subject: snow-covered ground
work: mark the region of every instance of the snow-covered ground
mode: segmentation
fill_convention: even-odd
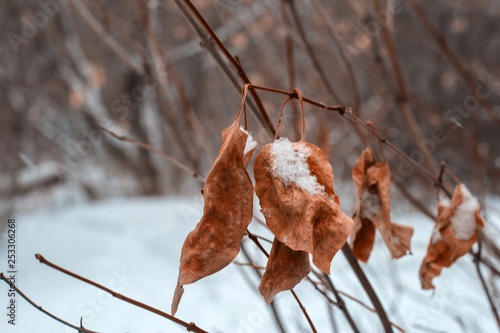
[[[33,256],[40,252],[47,259],[70,270],[102,284],[120,293],[168,312],[176,282],[181,247],[186,236],[199,220],[202,210],[202,198],[125,199],[83,204],[56,210],[48,209],[25,215],[16,216],[18,286],[35,302],[56,315],[77,325],[82,317],[85,328],[105,332],[185,332],[184,328],[163,318],[113,298],[103,292],[41,264]],[[392,320],[409,332],[495,332],[497,328],[470,257],[466,255],[434,280],[436,291],[422,291],[418,277],[419,265],[425,253],[432,226],[427,219],[419,214],[401,212],[393,214],[394,221],[415,226],[415,232],[412,242],[413,254],[393,262],[379,237],[368,264],[362,266],[377,291]],[[251,268],[232,264],[225,269],[192,285],[187,285],[176,316],[211,332],[277,332],[274,319],[257,290],[258,280]],[[75,332],[35,309],[18,296],[17,301],[16,326],[7,324],[8,287],[3,281],[0,285],[0,332],[10,333],[33,332],[44,333]],[[333,331],[324,299],[306,280],[295,289],[320,333]],[[337,288],[369,304],[368,300],[341,253],[333,260],[332,275]],[[288,332],[308,332],[307,323],[289,292],[277,295],[275,302]],[[344,299],[361,332],[382,332],[377,316],[350,300]],[[0,271],[7,271],[5,234],[0,237]],[[333,309],[338,332],[350,332],[340,310]],[[250,229],[270,238],[270,234],[253,221]],[[265,267],[265,259],[256,250],[252,250],[253,256]],[[240,253],[237,261],[246,262]],[[255,249],[249,241],[248,248]]]

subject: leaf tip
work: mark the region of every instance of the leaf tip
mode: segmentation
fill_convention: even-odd
[[[176,311],[177,313],[179,303],[184,292],[184,290],[183,286],[178,284],[175,289],[174,295],[171,307],[171,312],[172,316],[175,316]]]

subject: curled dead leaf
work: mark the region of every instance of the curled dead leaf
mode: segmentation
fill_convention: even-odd
[[[366,148],[358,159],[352,173],[352,177],[357,190],[357,200],[353,216],[354,224],[353,231],[351,235],[350,244],[357,259],[362,261],[367,262],[373,247],[376,229],[378,229],[393,258],[399,258],[410,252],[410,244],[414,228],[390,222],[390,195],[391,177],[389,168],[386,161],[376,163],[375,155],[370,148]]]
[[[333,173],[332,168],[327,158],[319,147],[302,141],[293,143],[283,138],[273,143],[265,145],[260,152],[254,164],[254,173],[256,184],[255,190],[268,226],[279,241],[285,244],[294,251],[304,251],[312,254],[314,264],[322,271],[329,274],[331,261],[336,253],[345,243],[352,228],[353,221],[340,211],[338,198],[333,190]]]
[[[282,291],[293,289],[304,278],[308,275],[311,270],[308,253],[303,251],[294,251],[284,244],[275,237],[272,247],[264,275],[259,286],[259,290],[268,305],[274,300],[275,295]]]
[[[182,249],[177,287],[175,291],[171,309],[172,315],[176,313],[183,291],[183,285],[193,283],[200,279],[216,272],[230,264],[239,252],[240,243],[253,216],[253,186],[246,169],[256,144],[245,130],[238,128],[239,116],[233,124],[222,132],[222,144],[218,155],[209,173],[203,191],[204,201],[204,214],[194,230],[187,236]]]
[[[484,227],[484,223],[480,216],[480,207],[477,199],[473,197],[465,185],[461,184],[455,187],[451,200],[438,197],[438,215],[431,239],[429,244],[427,253],[420,267],[420,280],[423,289],[434,289],[432,282],[433,278],[440,275],[443,267],[450,267],[454,261],[468,252],[477,240],[479,231]]]

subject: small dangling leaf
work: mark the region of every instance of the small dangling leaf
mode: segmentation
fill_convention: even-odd
[[[204,201],[204,214],[197,226],[187,237],[182,248],[177,286],[175,291],[171,309],[172,315],[176,312],[182,295],[184,291],[183,285],[193,283],[224,268],[232,262],[239,252],[240,248],[240,243],[253,216],[253,185],[246,169],[256,145],[249,133],[238,127],[239,115],[236,121],[228,128],[222,132],[222,144],[217,158],[208,175],[203,191]]]
[[[308,275],[311,270],[308,253],[303,251],[294,251],[284,244],[275,237],[264,275],[258,289],[268,305],[274,300],[275,295],[282,291],[293,289],[304,278]]]
[[[375,230],[378,229],[393,258],[399,258],[410,252],[411,254],[410,246],[413,228],[409,226],[406,226],[391,222],[390,217],[390,195],[391,177],[389,168],[385,160],[377,164],[375,159],[375,155],[370,148],[366,148],[358,159],[356,164],[353,170],[352,177],[357,190],[357,200],[354,214],[353,215],[354,224],[353,231],[351,235],[350,244],[357,259],[362,261],[367,262],[373,247],[375,236]]]
[[[420,267],[420,280],[423,289],[434,289],[432,282],[434,277],[439,276],[443,267],[450,267],[455,260],[467,253],[478,239],[478,233],[484,228],[484,223],[480,216],[480,208],[477,198],[473,197],[465,185],[459,184],[455,188],[451,201],[447,198],[438,198],[438,216],[433,231],[426,255]]]

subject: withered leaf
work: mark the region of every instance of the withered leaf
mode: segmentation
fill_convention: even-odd
[[[255,148],[255,142],[249,139],[249,134],[238,127],[238,118],[230,127],[222,131],[222,144],[218,155],[209,173],[203,190],[204,202],[204,214],[197,226],[187,237],[182,248],[177,286],[174,295],[171,312],[175,314],[181,297],[184,290],[183,285],[193,283],[202,278],[217,272],[232,262],[239,252],[240,243],[253,216],[253,185],[247,172],[246,167]]]
[[[323,272],[330,274],[330,265],[335,254],[345,243],[352,228],[352,220],[340,211],[338,198],[335,194],[333,187],[333,173],[332,168],[327,158],[319,147],[302,141],[291,143],[286,139],[279,139],[278,141],[265,145],[260,152],[254,164],[254,172],[256,184],[255,191],[260,200],[261,210],[266,219],[266,223],[279,241],[296,251],[305,251],[312,254],[314,264]]]
[[[303,251],[294,251],[284,244],[275,237],[264,275],[258,289],[268,305],[272,302],[276,294],[282,291],[293,289],[299,282],[308,275],[311,270],[308,253]]]
[[[370,148],[366,148],[358,159],[352,173],[352,177],[357,190],[357,200],[355,210],[353,217],[354,223],[353,231],[351,235],[350,244],[357,259],[362,261],[367,262],[373,247],[376,228],[380,232],[385,243],[389,249],[393,258],[400,258],[410,251],[410,244],[414,228],[390,222],[390,195],[391,177],[389,168],[386,161],[381,162],[377,164],[374,153]]]
[[[432,279],[440,274],[443,267],[450,267],[454,261],[468,252],[477,240],[479,231],[484,227],[484,223],[480,216],[480,208],[476,198],[472,196],[467,188],[462,184],[456,186],[450,202],[448,199],[438,199],[438,215],[431,239],[429,244],[427,253],[420,267],[420,280],[423,289],[433,289]]]

